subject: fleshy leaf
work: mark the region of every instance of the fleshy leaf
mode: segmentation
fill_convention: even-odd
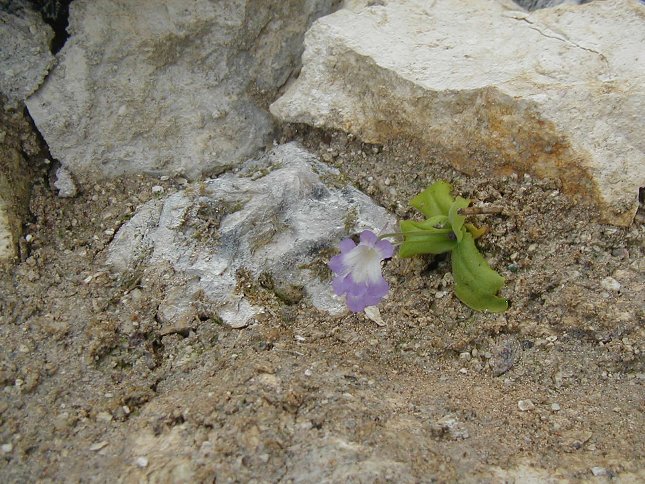
[[[438,215],[448,215],[450,207],[453,202],[453,198],[451,195],[451,185],[444,181],[437,181],[410,201],[410,205],[423,213],[428,219]]]
[[[472,309],[480,311],[487,310],[493,312],[504,312],[508,307],[508,301],[496,295],[504,283],[504,278],[492,269],[476,247],[472,234],[468,231],[464,231],[462,242],[457,244],[451,255],[452,265],[452,271],[455,283],[455,293],[461,301]]]
[[[460,209],[468,207],[471,201],[465,199],[461,197],[457,197],[450,207],[448,216],[450,224],[458,242],[461,242],[464,232],[463,228],[465,221],[465,216],[459,214]]]
[[[401,221],[399,225],[404,236],[404,240],[399,249],[399,257],[409,257],[422,254],[440,254],[454,249],[458,243],[452,236],[452,230],[449,228],[438,228],[431,226],[427,228],[423,228],[427,222]]]

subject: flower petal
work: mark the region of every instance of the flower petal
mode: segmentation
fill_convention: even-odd
[[[381,256],[381,259],[387,259],[392,257],[394,252],[394,248],[391,242],[387,240],[383,239],[376,242],[375,247],[378,251]]]
[[[367,305],[363,299],[359,297],[348,295],[346,299],[347,305],[352,312],[357,313],[363,311]]]
[[[378,239],[377,237],[372,231],[368,230],[364,230],[360,235],[360,243],[372,247],[374,246]]]
[[[380,280],[373,284],[368,285],[366,288],[366,294],[365,292],[366,297],[375,298],[379,300],[384,297],[388,293],[389,289],[389,285],[386,280],[382,277],[380,277]]]
[[[347,238],[340,242],[339,246],[342,254],[350,251],[356,247],[356,245],[354,242],[351,238]]]
[[[346,266],[343,261],[343,255],[336,255],[330,259],[328,263],[328,267],[336,274],[341,274],[345,271],[346,267]]]
[[[341,275],[333,279],[332,283],[332,287],[336,295],[342,295],[348,292],[352,284],[350,276],[345,276]]]

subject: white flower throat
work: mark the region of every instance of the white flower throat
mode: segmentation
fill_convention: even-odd
[[[347,275],[351,273],[352,277],[356,283],[373,282],[377,282],[381,276],[380,262],[381,258],[379,251],[372,247],[362,245],[358,245],[345,256],[346,271]]]

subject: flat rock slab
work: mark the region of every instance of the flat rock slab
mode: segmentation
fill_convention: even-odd
[[[70,37],[57,57],[59,62],[39,91],[27,100],[28,110],[48,144],[52,155],[83,184],[102,178],[117,176],[125,173],[180,174],[192,179],[216,174],[254,155],[267,141],[272,127],[270,115],[263,106],[286,81],[299,62],[304,32],[314,19],[331,11],[332,0],[268,2],[253,0],[192,1],[178,0],[146,0],[126,2],[114,0],[76,0],[70,5],[69,28]]]
[[[341,239],[367,228],[374,230],[393,229],[395,222],[394,217],[360,191],[338,183],[338,172],[326,166],[295,143],[277,147],[260,160],[247,162],[240,171],[195,184],[180,192],[146,203],[117,233],[108,250],[107,264],[115,270],[124,273],[138,267],[171,266],[177,283],[170,282],[166,298],[159,307],[158,318],[163,324],[174,328],[193,316],[200,300],[208,301],[222,320],[233,327],[242,327],[263,310],[261,306],[246,298],[242,286],[246,283],[258,281],[289,304],[308,296],[315,307],[335,314],[345,312],[344,302],[332,293],[330,281],[325,279],[327,260],[334,254]]]
[[[559,181],[567,194],[594,202],[605,221],[619,225],[630,225],[637,209],[639,187],[645,186],[645,60],[642,53],[645,42],[645,7],[636,0],[612,0],[562,6],[528,13],[510,2],[471,0],[464,2],[432,2],[409,0],[380,2],[352,2],[350,7],[318,20],[306,35],[302,74],[270,109],[280,120],[348,131],[371,143],[382,143],[405,135],[443,152],[458,169],[470,174],[481,172],[526,172]]]

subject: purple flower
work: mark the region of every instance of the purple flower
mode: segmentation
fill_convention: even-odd
[[[346,295],[346,301],[350,310],[354,312],[361,312],[368,306],[376,305],[389,292],[389,287],[381,273],[381,260],[392,257],[394,248],[388,240],[379,240],[373,232],[366,230],[360,234],[360,242],[357,246],[351,239],[345,239],[340,244],[341,254],[331,258],[328,265],[335,275],[332,286],[337,295]]]

